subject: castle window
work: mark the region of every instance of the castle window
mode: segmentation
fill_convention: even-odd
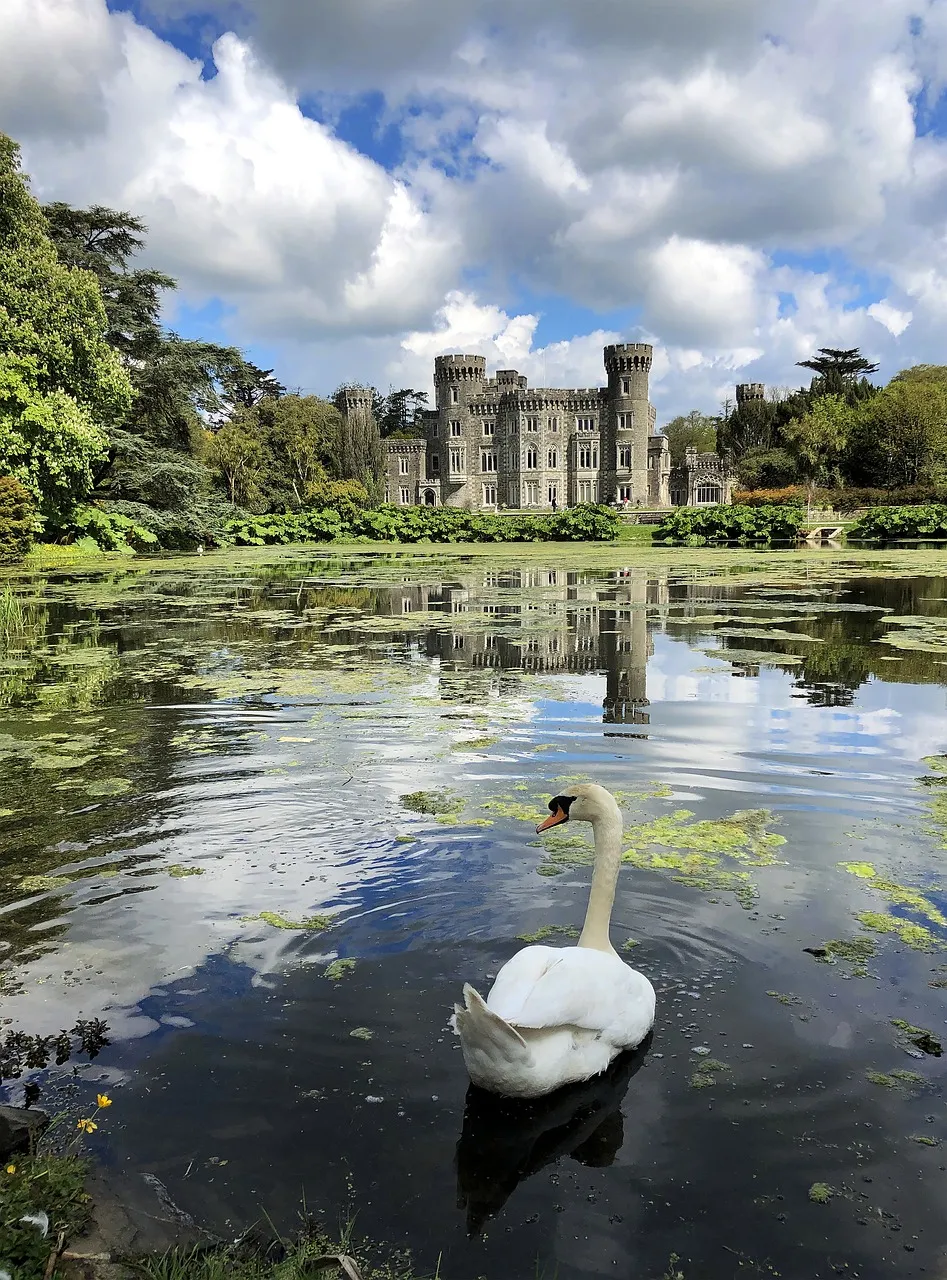
[[[537,432],[539,429],[539,418],[531,417],[526,419],[526,430],[529,432]]]
[[[632,501],[632,486],[628,485],[619,485],[618,495],[619,501],[624,502]]]
[[[551,417],[548,422],[548,429],[552,432],[558,432],[559,428],[559,417]]]
[[[450,404],[456,404],[459,402],[459,388],[452,386],[450,389]]]
[[[529,482],[524,485],[524,506],[529,507],[539,505],[539,483]]]
[[[461,449],[450,449],[450,471],[454,473],[464,472],[464,451]]]
[[[483,505],[488,506],[497,506],[497,487],[494,483],[482,486],[483,501]]]
[[[386,485],[384,500],[386,504],[391,502],[391,493],[390,488]]]
[[[618,426],[619,430],[632,430],[634,427],[634,413],[630,412],[626,412],[618,414]]]
[[[576,423],[578,431],[594,431],[596,424],[594,417],[586,416],[576,418]]]
[[[550,505],[558,501],[558,489],[557,485],[553,484],[548,486],[547,498]],[[550,574],[550,578],[554,577]],[[554,585],[554,582],[550,584]]]
[[[578,466],[583,469],[591,469],[598,466],[598,450],[591,446],[583,446],[578,450],[579,459]]]
[[[622,378],[622,394],[626,396],[630,394],[631,387],[630,386],[630,378]]]
[[[402,505],[410,505],[410,489],[407,487],[400,487],[400,501]]]
[[[483,421],[483,436],[493,437],[495,433],[495,421]]]
[[[548,451],[547,460],[548,469],[556,469],[558,466],[558,453],[556,449],[552,449]]]
[[[685,505],[686,495],[682,490],[676,489],[675,490],[671,490],[669,495],[671,504],[675,506]]]
[[[632,449],[629,447],[621,447],[619,450],[619,467],[623,469],[630,469],[632,465]]]
[[[534,447],[529,447],[526,452],[525,467],[529,470],[535,470],[538,466],[538,450]]]
[[[695,498],[698,504],[703,505],[715,504],[720,502],[721,494],[720,488],[714,484],[702,484],[697,487]]]
[[[405,476],[409,474],[408,459],[405,457],[399,457],[399,473],[401,476]]]
[[[430,475],[436,478],[439,474],[439,454],[432,454],[430,460]]]
[[[486,472],[497,472],[497,453],[493,450],[481,450],[481,471]]]
[[[459,437],[463,434],[461,421],[457,420],[452,420],[450,423],[450,435],[453,437]]]
[[[656,465],[656,455],[649,452],[648,461],[648,465],[649,469],[655,469]]]
[[[580,481],[577,486],[578,502],[597,502],[597,482],[593,480],[590,481]]]

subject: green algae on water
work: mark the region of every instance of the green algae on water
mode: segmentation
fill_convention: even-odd
[[[67,876],[54,876],[37,874],[27,876],[21,879],[18,887],[23,891],[29,893],[37,893],[49,891],[64,887],[73,883],[72,878]]]
[[[369,1027],[356,1027],[348,1033],[350,1037],[365,1041],[373,1039],[374,1033]]]
[[[168,868],[168,874],[174,878],[185,878],[193,876],[199,876],[204,874],[204,870],[200,868],[183,866],[179,864],[174,864]]]
[[[348,958],[343,959],[341,958],[333,961],[328,965],[324,971],[323,976],[331,981],[338,981],[342,979],[356,968],[356,960]]]
[[[915,1143],[929,1147],[936,1147],[940,1145],[940,1139],[934,1137],[929,1135],[915,1134],[909,1135],[909,1140]]]
[[[328,929],[332,923],[333,917],[328,915],[320,915],[304,918],[300,921],[292,921],[275,912],[263,911],[256,915],[240,917],[243,922],[254,922],[259,920],[273,927],[284,930],[298,931],[302,930],[317,931]]]
[[[928,928],[882,912],[864,911],[855,913],[855,918],[868,930],[882,934],[895,935],[907,946],[918,951],[928,952],[943,948],[944,944]]]
[[[723,1073],[729,1073],[731,1069],[728,1064],[713,1058],[709,1057],[701,1060],[697,1070],[690,1077],[690,1086],[697,1089],[706,1088],[715,1085]]]
[[[819,1204],[827,1204],[833,1195],[833,1189],[828,1184],[821,1182],[816,1182],[811,1185],[808,1191],[808,1198],[811,1202]]]
[[[890,1019],[890,1024],[900,1032],[899,1040],[907,1042],[923,1052],[936,1057],[941,1056],[943,1051],[941,1042],[928,1029],[916,1026],[902,1019]]]
[[[420,814],[438,817],[447,817],[452,818],[460,814],[466,805],[466,800],[447,789],[438,789],[404,794],[400,796],[400,804],[406,810]]]
[[[924,1077],[916,1072],[904,1069],[895,1069],[887,1073],[870,1070],[866,1072],[866,1079],[876,1086],[892,1090],[900,1088],[906,1089],[922,1085],[926,1082]]]
[[[559,935],[578,939],[580,931],[574,927],[558,925],[544,925],[532,933],[517,934],[517,939],[530,944],[540,943],[551,937]]]

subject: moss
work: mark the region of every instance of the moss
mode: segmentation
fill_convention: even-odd
[[[356,960],[348,958],[340,958],[331,962],[324,971],[323,976],[331,981],[339,981],[356,968]]]
[[[456,795],[447,789],[421,791],[401,795],[400,804],[406,810],[424,815],[453,817],[463,811],[466,803],[464,798]]]
[[[53,876],[37,874],[22,878],[19,882],[19,888],[25,893],[40,893],[64,887],[72,883],[72,879],[67,876]]]
[[[319,931],[327,929],[331,926],[333,917],[326,915],[320,915],[304,918],[300,921],[292,921],[275,912],[263,911],[256,915],[240,917],[243,922],[253,922],[259,920],[273,927],[280,929],[297,931],[302,930]]]
[[[928,1029],[913,1025],[902,1019],[891,1019],[889,1023],[899,1031],[901,1038],[927,1054],[938,1057],[942,1055],[942,1044]]]
[[[204,874],[204,870],[196,867],[186,867],[178,864],[174,864],[168,868],[168,874],[174,878],[184,878],[194,876],[199,876]]]
[[[944,944],[928,928],[885,913],[869,911],[855,912],[855,918],[868,930],[879,933],[896,935],[904,944],[915,950],[928,952],[943,948]]]
[[[708,1057],[701,1060],[698,1068],[691,1076],[689,1082],[692,1088],[699,1089],[709,1087],[717,1083],[721,1074],[730,1072],[731,1069],[728,1064],[714,1058]]]
[[[904,1069],[895,1069],[888,1073],[884,1073],[870,1070],[866,1072],[866,1079],[874,1085],[888,1089],[907,1088],[924,1084],[926,1079],[916,1072]]]
[[[828,1184],[821,1182],[816,1182],[811,1185],[808,1191],[808,1199],[814,1203],[821,1204],[827,1204],[833,1195],[833,1190]]]
[[[532,944],[539,943],[552,936],[561,935],[574,938],[579,937],[580,931],[573,927],[557,925],[546,925],[529,934],[521,934],[517,935],[518,940]]]

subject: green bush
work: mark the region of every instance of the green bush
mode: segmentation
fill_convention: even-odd
[[[508,516],[471,512],[458,508],[385,505],[365,510],[355,508],[311,510],[279,515],[245,515],[229,520],[224,527],[223,540],[239,545],[266,545],[298,542],[381,541],[404,543],[435,542],[611,541],[617,538],[620,524],[616,514],[607,508],[586,503],[557,514]]]
[[[947,538],[947,504],[928,503],[923,505],[903,506],[880,506],[869,509],[848,533],[850,537],[869,540],[886,540],[929,538]]]
[[[806,515],[803,509],[793,506],[767,506],[720,505],[706,508],[685,507],[674,509],[654,531],[654,542],[697,546],[709,543],[734,543],[740,545],[789,541],[795,541],[798,529],[805,523]]]
[[[104,510],[91,504],[75,508],[68,522],[62,525],[58,531],[60,538],[66,541],[89,545],[90,551],[93,546],[99,550],[129,554],[157,547],[158,539],[155,534],[126,515]]]
[[[0,476],[0,564],[18,563],[30,548],[36,526],[36,512],[30,492],[17,480],[10,476]]]

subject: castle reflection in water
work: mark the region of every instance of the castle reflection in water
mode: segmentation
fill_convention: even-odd
[[[646,667],[654,648],[647,622],[658,619],[670,604],[668,577],[631,571],[609,575],[610,582],[586,573],[544,568],[482,572],[464,581],[427,586],[407,585],[393,589],[387,606],[393,612],[447,615],[457,621],[453,630],[440,621],[425,632],[422,616],[418,618],[425,656],[439,659],[442,676],[494,669],[497,673],[578,674],[605,673],[604,721],[608,723],[647,725]]]

